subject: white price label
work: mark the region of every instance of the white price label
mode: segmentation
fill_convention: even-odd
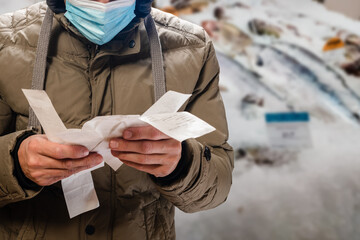
[[[311,136],[309,128],[309,121],[310,121],[308,113],[267,113],[265,116],[266,120],[269,140],[271,146],[277,148],[286,148],[299,149],[308,148],[312,147],[312,143]]]

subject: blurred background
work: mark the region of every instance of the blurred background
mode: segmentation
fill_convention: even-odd
[[[177,238],[181,240],[220,240],[224,239],[259,240],[347,240],[360,239],[360,100],[360,1],[356,0],[184,0],[155,0],[154,6],[186,20],[202,26],[213,40],[221,69],[220,86],[226,109],[230,133],[229,141],[234,148],[236,157],[232,188],[227,201],[216,209],[187,215],[177,210],[176,221]],[[38,2],[34,0],[0,0],[0,14],[10,12]]]

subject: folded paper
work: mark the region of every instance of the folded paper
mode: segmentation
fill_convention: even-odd
[[[121,137],[124,130],[129,127],[134,127],[145,126],[149,124],[156,128],[170,137],[179,141],[183,141],[189,138],[196,138],[216,130],[212,126],[188,112],[177,112],[184,103],[188,100],[191,95],[170,91],[165,94],[142,115],[125,115],[103,116],[96,117],[83,125],[82,129],[67,129],[61,120],[45,91],[41,90],[28,90],[22,89],[25,95],[41,124],[47,137],[51,141],[62,144],[75,145],[81,145],[87,147],[89,151],[99,153],[107,164],[115,171],[122,165],[121,161],[112,155],[109,146],[109,139],[116,137]],[[104,166],[104,162],[93,168],[77,173],[62,181],[62,186],[69,214],[71,218],[90,210],[97,208],[99,203],[95,190],[93,181],[91,171]]]

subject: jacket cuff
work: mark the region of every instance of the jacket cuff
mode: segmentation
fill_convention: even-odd
[[[13,173],[14,175],[17,179],[20,186],[24,189],[29,189],[36,190],[40,188],[41,187],[26,177],[21,168],[19,161],[18,155],[18,151],[22,142],[27,138],[31,136],[36,134],[35,132],[31,131],[26,131],[21,135],[17,138],[15,146],[13,150],[11,150],[11,154],[14,160],[14,169]]]
[[[14,175],[15,167],[14,159],[12,155],[12,152],[14,149],[18,139],[26,132],[32,131],[30,130],[22,130],[5,135],[0,137],[0,152],[1,156],[0,167],[0,207],[4,206],[10,203],[16,202],[32,198],[38,194],[42,188],[36,190],[30,189],[26,189],[22,188],[17,177]]]
[[[206,157],[204,157],[205,153],[205,147],[200,143],[194,139],[189,139],[184,141],[182,155],[182,160],[185,166],[182,170],[178,178],[164,185],[158,184],[158,189],[163,195],[168,197],[170,200],[176,200],[172,198],[179,198],[183,200],[181,195],[185,192],[189,190],[198,183],[200,177],[206,172],[208,167]]]
[[[216,148],[215,148],[210,145],[205,145],[194,139],[189,139],[187,140],[188,151],[185,152],[187,161],[189,161],[189,165],[188,170],[184,177],[178,179],[170,185],[162,186],[156,185],[157,189],[163,197],[170,201],[181,210],[189,213],[201,210],[209,209],[217,206],[225,201],[231,186],[231,177],[232,165],[227,162],[232,159],[232,148],[226,143]]]
[[[188,151],[188,147],[185,141],[183,142],[182,143],[182,150],[181,159],[180,159],[176,168],[172,173],[167,176],[163,177],[156,177],[152,175],[150,175],[151,178],[157,185],[162,186],[168,186],[174,183],[179,179],[185,177],[188,171],[190,163],[189,159],[186,156],[186,152]]]

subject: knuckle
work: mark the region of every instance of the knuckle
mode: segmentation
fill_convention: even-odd
[[[167,152],[169,151],[167,150],[171,150],[171,145],[169,149],[169,145],[167,143],[163,144],[161,144],[163,143],[159,144],[160,148],[159,150],[164,153]]]
[[[71,160],[65,160],[67,161],[63,161],[63,165],[65,169],[72,169],[73,165],[73,161]]]
[[[151,128],[150,131],[150,136],[152,139],[156,139],[160,137],[160,133],[157,129],[153,128]]]
[[[147,141],[143,141],[145,142],[142,142],[141,147],[141,151],[144,153],[151,153],[153,147],[151,142]]]
[[[54,151],[54,155],[56,158],[60,158],[59,159],[63,157],[63,151],[61,147],[60,146],[56,146],[53,151]]]
[[[141,137],[142,133],[141,135],[141,131],[140,128],[132,128],[131,131],[133,136],[131,137]]]
[[[30,139],[28,143],[28,150],[32,152],[36,152],[38,151],[39,141],[35,138],[31,139]]]
[[[40,166],[41,164],[41,162],[39,158],[37,157],[31,157],[29,160],[27,165],[31,168],[36,168]]]

